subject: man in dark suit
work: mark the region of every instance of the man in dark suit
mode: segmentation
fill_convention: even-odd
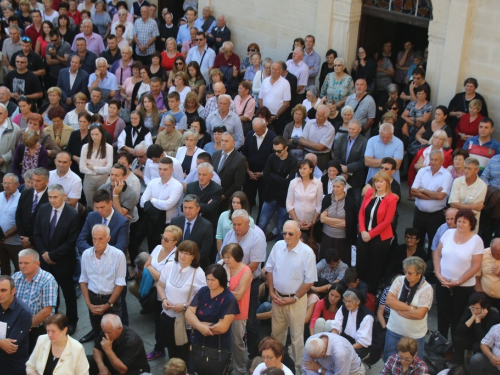
[[[205,162],[198,165],[197,169],[198,175],[198,180],[186,185],[186,193],[195,195],[199,198],[200,204],[200,212],[206,220],[210,221],[215,231],[217,225],[222,193],[223,191],[221,186],[212,180],[213,176],[213,167],[209,162]]]
[[[222,150],[216,151],[213,155],[213,164],[215,172],[219,175],[223,191],[221,199],[220,212],[226,211],[229,206],[229,201],[233,193],[240,190],[245,181],[245,176],[247,168],[247,160],[242,154],[235,150],[235,145],[236,141],[234,135],[228,132],[224,132],[221,138],[221,144]]]
[[[273,141],[276,136],[276,134],[268,129],[264,120],[260,118],[255,118],[252,122],[252,128],[254,129],[247,134],[242,150],[242,154],[247,158],[248,163],[243,190],[247,196],[250,207],[250,216],[253,207],[256,203],[256,195],[259,194],[259,200],[258,217],[260,214],[263,203],[263,190],[264,186],[263,179],[263,171],[269,156],[273,151]]]
[[[361,192],[363,188],[365,180],[365,176],[364,171],[365,167],[364,156],[367,142],[366,138],[361,135],[362,127],[361,122],[356,119],[352,119],[348,125],[348,134],[340,136],[338,140],[335,141],[334,154],[334,160],[339,160],[341,165],[343,175],[351,186],[354,194],[354,199],[359,207],[361,204]]]
[[[92,228],[97,224],[107,225],[110,230],[110,238],[109,245],[119,249],[126,255],[129,235],[129,220],[125,217],[113,209],[113,205],[112,198],[109,192],[105,190],[98,190],[94,195],[94,211],[88,214],[84,225],[77,240],[77,245],[80,255],[86,250],[93,246],[92,233]],[[122,319],[128,326],[128,313],[125,299],[127,288],[123,288],[121,293],[122,313]],[[83,343],[91,341],[94,337],[94,332],[92,330],[79,341]]]
[[[62,186],[58,184],[54,184],[47,189],[49,202],[41,205],[36,218],[34,234],[35,247],[40,256],[41,264],[42,269],[51,273],[61,288],[66,302],[66,314],[68,318],[68,334],[71,335],[75,332],[78,319],[76,294],[73,284],[73,279],[72,277],[76,260],[75,248],[79,227],[79,216],[77,211],[68,204],[65,204],[66,195]],[[59,297],[57,307],[59,306]]]
[[[226,24],[226,20],[224,15],[220,15],[217,19],[217,26],[213,28],[211,33],[207,34],[207,38],[209,46],[215,51],[216,55],[219,53],[219,50],[225,41],[231,41],[231,32]]]
[[[16,224],[18,232],[21,238],[21,245],[25,248],[35,248],[33,236],[36,216],[41,205],[48,202],[47,188],[49,180],[49,171],[46,169],[41,167],[35,169],[32,178],[33,188],[24,190],[21,194],[16,212]]]
[[[183,199],[183,214],[172,219],[170,224],[176,226],[183,230],[183,236],[182,240],[190,240],[194,242],[198,245],[200,253],[200,263],[202,268],[206,270],[210,263],[210,252],[212,248],[213,240],[213,229],[212,225],[209,221],[198,215],[200,211],[200,200],[196,195],[188,194]]]
[[[62,101],[67,105],[69,109],[75,109],[74,99],[74,95],[80,91],[88,96],[88,92],[87,87],[89,74],[82,69],[81,70],[82,58],[77,54],[70,57],[70,67],[61,69],[58,77],[57,86],[62,90]],[[71,75],[76,75],[73,82],[71,84]]]

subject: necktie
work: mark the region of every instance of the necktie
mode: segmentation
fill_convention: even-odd
[[[103,225],[106,225],[107,227],[107,218],[104,218],[103,221]]]
[[[35,191],[34,198],[34,200],[32,204],[31,214],[32,213],[35,211],[38,201],[38,195]]]
[[[220,172],[224,165],[227,158],[227,154],[226,153],[222,153],[221,161],[220,161],[218,169],[218,172]]]
[[[190,235],[191,231],[190,229],[191,223],[188,221],[186,225],[187,225],[184,235],[184,240],[189,240]]]
[[[54,213],[52,218],[50,222],[49,233],[49,239],[51,240],[54,234],[57,220],[57,211],[58,210],[54,209]]]

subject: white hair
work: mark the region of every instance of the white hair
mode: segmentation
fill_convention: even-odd
[[[58,191],[61,195],[65,195],[65,191],[63,187],[59,184],[53,184],[48,187],[48,192]]]
[[[304,156],[304,159],[310,160],[314,164],[316,165],[317,163],[317,155],[312,153],[309,153]]]
[[[134,150],[137,151],[142,151],[147,152],[148,147],[146,146],[144,142],[142,142],[140,143],[134,147]]]
[[[248,212],[244,209],[238,209],[234,211],[231,217],[233,219],[237,217],[242,217],[244,220],[249,221],[249,217]]]
[[[300,232],[300,225],[297,221],[293,220],[287,220],[284,224],[284,226],[288,224],[294,225],[298,232],[299,230]]]
[[[265,119],[259,118],[260,117],[255,117],[252,121],[252,125],[260,125],[264,127],[265,125],[266,127]]]
[[[102,62],[104,62],[106,65],[106,67],[109,67],[109,65],[107,61],[104,57],[100,57],[96,59],[96,68],[97,68],[99,63]]]
[[[119,316],[114,314],[107,314],[103,316],[101,322],[101,328],[104,324],[108,323],[112,325],[113,330],[118,330],[116,329],[122,328],[122,322]]]
[[[106,232],[107,237],[111,236],[110,235],[110,228],[108,226],[101,224],[97,224],[93,226],[92,231],[92,235],[97,230],[102,229],[100,230],[105,230]]]
[[[388,123],[384,123],[380,125],[379,129],[379,133],[381,134],[385,134],[389,133],[393,134],[394,132],[394,127],[392,124]]]
[[[122,51],[127,50],[131,53],[133,53],[133,51],[131,47],[129,46],[123,46],[120,50]]]
[[[39,253],[33,249],[31,249],[27,248],[29,249],[24,249],[19,252],[18,254],[18,258],[25,257],[30,257],[36,262],[40,261],[39,260]]]
[[[18,176],[13,173],[6,173],[3,178],[3,179],[8,178],[13,178],[15,183],[18,183],[19,181],[19,180]]]
[[[86,19],[82,21],[82,25],[90,23],[92,26],[93,24],[91,20],[92,19]]]
[[[306,354],[312,358],[318,358],[321,354],[325,348],[325,344],[323,340],[319,337],[315,337],[317,338],[309,338],[306,342],[304,348]]]
[[[212,165],[213,164],[211,164],[207,162],[203,162],[197,166],[197,170],[204,169],[204,168],[208,169],[210,174],[213,173],[214,169]]]

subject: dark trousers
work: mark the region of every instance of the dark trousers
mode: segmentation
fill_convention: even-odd
[[[260,282],[260,277],[257,277],[252,280],[250,295],[249,308],[247,324],[247,345],[249,354],[249,358],[253,358],[258,355],[259,331],[258,321],[256,315],[259,302],[258,297],[259,288]]]
[[[29,353],[31,354],[34,349],[35,348],[38,337],[42,335],[47,334],[45,326],[43,324],[39,326],[34,328],[32,328],[29,332]]]
[[[99,369],[93,355],[87,355],[87,359],[89,364],[89,374],[92,375],[98,375],[100,374]],[[119,374],[119,372],[115,370],[108,358],[106,354],[103,351],[103,360],[104,364],[112,375]],[[125,373],[128,375],[139,375],[143,373],[143,371],[141,370],[134,369],[130,369]]]
[[[365,243],[359,235],[357,243],[356,268],[359,279],[365,281],[368,286],[368,292],[374,295],[377,295],[378,286],[384,275],[387,262],[387,257],[389,253],[392,238],[384,241],[381,240],[380,236],[377,236]]]
[[[134,54],[134,61],[139,61],[143,63],[143,65],[151,65],[151,57],[150,55],[146,56],[141,56],[135,53]]]
[[[89,317],[94,334],[96,340],[101,330],[101,326],[100,326],[103,315],[94,315],[89,310]],[[98,295],[89,290],[89,297],[91,304],[96,305],[102,305],[106,304],[111,296],[111,294],[107,295]],[[104,315],[109,313],[118,315],[121,319],[122,314],[121,313],[121,300],[119,297],[114,304],[114,306],[106,311]]]
[[[135,265],[134,261],[138,254],[139,247],[143,239],[144,239],[144,235],[140,234],[140,230],[142,226],[144,214],[143,210],[138,204],[137,209],[138,207],[139,220],[138,220],[130,225],[129,244],[128,249],[131,267]]]
[[[160,318],[162,310],[162,301],[156,301],[155,308],[153,311],[155,328],[155,343],[154,350],[159,351],[164,351],[164,348],[167,346],[163,344],[163,341],[161,327]]]
[[[62,292],[64,296],[66,307],[66,316],[67,314],[69,324],[76,324],[78,320],[78,315],[76,293],[73,281],[73,271],[67,275],[62,276],[55,273],[53,275],[58,284],[61,288]],[[56,313],[59,308],[60,304],[60,293],[58,293]]]
[[[1,274],[4,275],[11,275],[11,264],[10,266],[11,260],[14,265],[15,271],[19,271],[18,254],[24,248],[20,245],[10,245],[2,243],[0,245],[0,252]]]
[[[340,254],[341,260],[345,263],[350,267],[351,265],[351,240],[347,238],[334,238],[329,236],[322,232],[321,241],[321,245],[319,255],[319,260],[325,259],[325,254],[327,249],[332,248],[337,249]]]
[[[314,153],[317,157],[317,165],[318,167],[322,172],[326,170],[327,169],[327,165],[331,158],[331,153],[330,151],[326,153]]]
[[[474,354],[480,352],[481,352],[480,347],[480,342],[475,340],[476,338],[474,332],[474,327],[469,329],[466,335],[460,335],[458,334],[454,336],[452,341],[453,345],[453,349],[454,355],[453,363],[462,365],[464,362],[464,358],[465,350],[472,350]]]
[[[127,306],[126,297],[128,288],[125,286],[122,290],[120,297],[121,303],[121,319],[123,324],[129,326],[129,319]],[[127,267],[126,275],[127,279],[129,276],[129,272]]]
[[[477,353],[471,358],[470,363],[470,374],[487,374],[500,375],[500,370],[492,364],[488,358],[482,353]]]
[[[190,349],[190,334],[188,331],[188,342],[184,345],[178,347],[175,343],[175,337],[174,330],[175,318],[170,317],[165,314],[160,314],[160,318],[159,333],[161,338],[159,344],[157,341],[157,345],[159,345],[160,350],[164,350],[165,346],[168,348],[168,352],[169,358],[181,358],[187,364],[189,364]],[[156,344],[155,347],[156,350]]]
[[[259,198],[259,205],[258,209],[257,222],[264,202],[263,196],[264,188],[263,177],[257,180],[253,180],[249,178],[248,173],[245,179],[245,183],[243,186],[243,191],[247,196],[250,207],[250,211],[256,204],[256,199],[257,193]],[[251,212],[248,213],[251,214]]]
[[[443,210],[439,210],[434,212],[424,212],[415,207],[414,212],[413,227],[419,230],[422,243],[425,238],[426,233],[427,235],[428,239],[429,257],[430,255],[430,250],[432,243],[434,237],[439,227],[445,222],[445,218]]]
[[[57,87],[57,83],[58,79],[53,77],[49,74],[46,74],[44,77],[44,82],[46,90],[47,90],[52,87]]]
[[[456,333],[456,328],[460,321],[461,317],[467,306],[469,297],[474,292],[474,286],[464,287],[445,288],[440,283],[436,283],[436,294],[438,313],[438,330],[443,336],[448,337],[449,328],[451,323],[451,329],[452,337],[454,337]]]

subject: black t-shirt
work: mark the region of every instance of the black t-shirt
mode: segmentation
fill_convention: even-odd
[[[12,93],[17,93],[21,95],[30,95],[36,93],[42,93],[42,88],[40,82],[38,78],[34,73],[29,70],[22,74],[18,73],[16,68],[8,73],[5,79],[5,85],[9,88]]]
[[[422,138],[426,140],[430,140],[434,132],[432,130],[432,121],[433,120],[429,121],[424,124],[424,128],[425,130],[422,136]],[[446,132],[448,137],[452,137],[452,131],[451,127],[446,124],[439,130],[442,130]]]
[[[41,56],[35,52],[31,50],[27,57],[28,59],[28,70],[32,71],[33,72],[44,68],[43,62]],[[15,52],[12,56],[9,63],[11,67],[15,67],[15,60],[17,56],[21,55],[25,56],[21,49],[20,51]]]
[[[422,85],[427,87],[429,94],[427,98],[427,101],[431,102],[431,89],[427,82],[424,82]],[[412,82],[411,80],[406,86],[403,92],[407,95],[410,95],[409,88],[410,90],[410,86]]]

